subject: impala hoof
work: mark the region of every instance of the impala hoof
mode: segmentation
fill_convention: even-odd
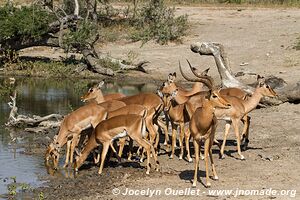
[[[207,182],[206,187],[209,188],[211,187],[211,183],[209,182]]]
[[[169,159],[173,159],[174,157],[175,156],[171,155],[170,154]]]
[[[200,159],[203,160],[206,158],[204,156],[200,156]]]
[[[192,184],[192,187],[195,188],[196,186],[196,182]]]
[[[190,157],[188,160],[189,163],[192,163],[193,161],[192,157],[191,159]]]
[[[211,178],[214,180],[219,180],[218,176],[215,176]]]
[[[245,158],[242,154],[240,157],[240,160],[245,160]]]
[[[220,159],[225,159],[225,155],[223,154],[224,155],[220,155]]]
[[[151,173],[148,171],[145,173],[148,175]]]

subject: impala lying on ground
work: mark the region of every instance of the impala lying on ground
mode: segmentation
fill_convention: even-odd
[[[224,110],[230,108],[230,104],[224,99],[220,95],[217,91],[212,91],[208,98],[203,100],[203,106],[196,109],[196,110],[192,116],[189,126],[191,135],[193,139],[193,142],[195,150],[195,170],[193,183],[193,187],[196,187],[197,180],[198,176],[197,175],[199,162],[200,146],[200,142],[204,140],[204,154],[206,173],[206,185],[208,188],[211,184],[209,180],[208,159],[208,155],[210,158],[213,175],[213,179],[218,179],[213,160],[211,148],[213,144],[215,133],[217,120],[214,114],[215,108],[225,108]]]
[[[103,169],[104,162],[108,149],[111,144],[113,140],[127,136],[129,136],[132,140],[136,141],[139,145],[143,147],[147,153],[147,169],[146,174],[149,174],[150,170],[150,153],[151,151],[157,166],[156,170],[159,171],[159,163],[156,156],[154,149],[151,143],[142,137],[146,136],[146,124],[145,120],[142,116],[131,114],[126,115],[119,115],[103,121],[97,125],[90,138],[80,155],[76,157],[75,170],[77,171],[86,159],[90,152],[95,148],[101,143],[103,147],[101,155],[101,160],[100,167],[98,173],[101,174]]]

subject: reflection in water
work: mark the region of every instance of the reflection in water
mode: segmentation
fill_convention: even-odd
[[[64,115],[84,104],[80,100],[80,96],[87,91],[87,88],[97,83],[97,81],[83,80],[63,80],[35,79],[24,79],[16,79],[17,89],[17,99],[18,113],[20,114],[44,116],[52,113],[56,113]],[[67,177],[71,178],[74,177],[74,170],[62,170],[55,172],[47,166],[45,171],[44,159],[36,157],[25,155],[21,153],[24,150],[15,148],[15,143],[22,143],[31,140],[28,138],[24,138],[24,141],[12,132],[10,133],[5,129],[4,124],[8,117],[10,111],[7,103],[10,99],[0,99],[0,182],[0,194],[7,193],[7,184],[10,183],[9,177],[16,176],[17,182],[24,183],[28,183],[32,186],[37,186],[41,184],[38,180],[38,176],[47,173],[51,175]],[[131,95],[142,92],[151,91],[155,91],[156,86],[152,84],[142,84],[136,85],[128,83],[107,83],[103,89],[103,93],[114,93],[119,92],[127,95]],[[0,84],[4,79],[0,77]]]

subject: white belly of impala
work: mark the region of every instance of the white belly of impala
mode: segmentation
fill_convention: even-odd
[[[123,131],[114,136],[112,140],[114,140],[120,138],[126,137],[128,134],[126,130]]]

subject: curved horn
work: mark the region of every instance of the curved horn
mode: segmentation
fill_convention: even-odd
[[[209,89],[213,90],[214,88],[214,83],[213,79],[209,76],[205,75],[200,75],[196,73],[188,59],[186,59],[193,74],[194,74],[198,79],[199,77],[198,82],[201,82],[205,84]],[[209,68],[207,69],[203,72],[201,74],[209,70]]]
[[[183,73],[180,61],[179,62],[179,68],[182,75],[187,81],[196,82],[201,82],[205,84],[209,89],[213,89],[213,84],[212,86],[210,79],[209,81],[206,77],[198,78],[200,77],[194,78],[187,77],[184,73]]]

